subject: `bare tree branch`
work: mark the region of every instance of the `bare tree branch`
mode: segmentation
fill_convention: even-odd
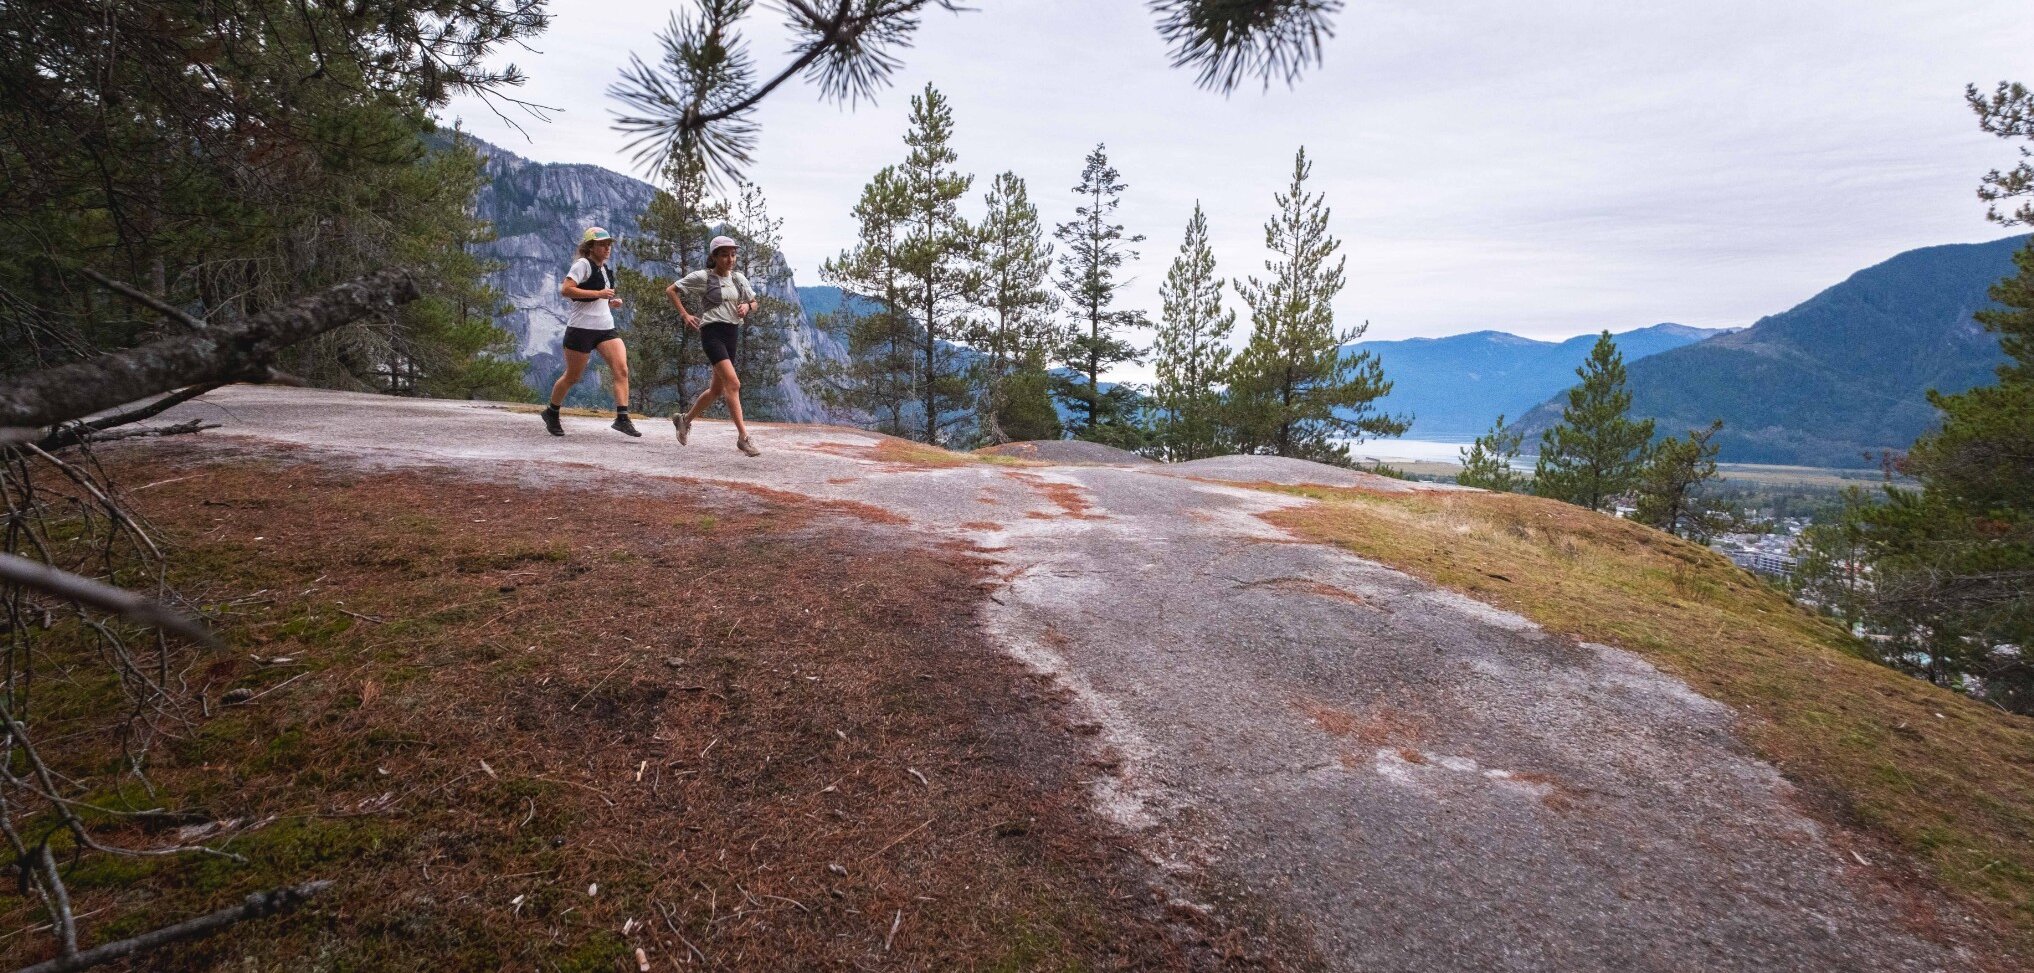
[[[386,270],[327,289],[281,308],[194,334],[169,338],[84,361],[32,373],[0,388],[0,427],[37,429],[72,420],[185,385],[226,381],[265,381],[279,352],[290,345],[378,312],[384,312],[421,296],[416,280],[406,271]]]
[[[133,438],[149,438],[191,434],[220,427],[219,423],[207,423],[199,419],[193,419],[187,421],[168,425],[116,430],[99,433],[87,434],[86,439],[91,442],[101,443]]]
[[[94,435],[101,432],[150,418],[168,409],[221,387],[228,383],[212,382],[185,388],[140,407],[57,429],[36,445],[44,451],[53,452],[87,441],[100,441],[119,437]],[[157,431],[155,435],[171,434],[166,431]]]
[[[215,647],[219,644],[214,636],[202,625],[160,603],[125,590],[21,556],[0,552],[0,581],[44,592],[119,616],[135,622],[162,628],[204,645]]]
[[[152,310],[194,332],[204,332],[210,327],[207,323],[137,288],[109,277],[88,267],[80,267],[80,272],[105,287],[136,303]]]
[[[305,901],[329,887],[332,883],[326,879],[249,895],[241,904],[153,931],[19,969],[15,973],[66,973],[141,954],[178,941],[206,936],[243,921],[264,918],[292,911]]]
[[[52,895],[50,903],[53,907],[52,923],[57,926],[64,957],[70,957],[78,955],[76,922],[67,889],[60,878],[53,852],[46,841],[40,845],[40,863],[47,876],[47,885]]]

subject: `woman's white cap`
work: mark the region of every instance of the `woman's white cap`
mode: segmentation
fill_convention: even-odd
[[[724,247],[740,249],[737,241],[732,238],[725,236],[716,236],[711,242],[709,249],[709,255],[719,250]]]

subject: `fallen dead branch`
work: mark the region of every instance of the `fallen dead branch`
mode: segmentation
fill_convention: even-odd
[[[90,359],[30,373],[0,387],[0,426],[16,430],[39,430],[182,387],[210,383],[271,380],[279,353],[292,345],[373,314],[389,311],[420,296],[418,282],[406,271],[386,270],[329,288],[288,305],[241,320],[213,326]],[[40,437],[31,435],[15,438],[17,442]]]
[[[332,884],[326,879],[249,895],[239,904],[206,915],[83,951],[70,951],[68,955],[19,969],[15,973],[66,973],[145,953],[176,942],[206,936],[243,921],[265,918],[291,911]]]

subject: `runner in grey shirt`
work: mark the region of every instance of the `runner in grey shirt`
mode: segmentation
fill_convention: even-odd
[[[680,444],[688,443],[691,423],[717,399],[725,399],[738,435],[737,448],[749,456],[760,455],[747,433],[739,397],[740,381],[733,360],[738,352],[741,322],[757,308],[756,297],[745,277],[732,269],[739,245],[732,239],[722,236],[712,239],[708,269],[692,272],[667,287],[667,294],[689,328],[699,331],[701,344],[712,366],[712,381],[685,413],[673,418]],[[688,302],[702,309],[696,316],[687,306]]]

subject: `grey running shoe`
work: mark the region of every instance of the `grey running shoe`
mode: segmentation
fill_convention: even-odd
[[[692,422],[689,416],[682,413],[673,417],[673,421],[678,441],[682,446],[687,443]]]
[[[739,437],[736,445],[739,450],[750,457],[759,456],[761,452],[747,436]]]
[[[639,438],[643,435],[634,425],[628,415],[619,413],[610,427],[629,436]]]
[[[564,436],[565,432],[562,426],[559,410],[553,406],[542,410],[542,416],[549,433],[554,436]]]

